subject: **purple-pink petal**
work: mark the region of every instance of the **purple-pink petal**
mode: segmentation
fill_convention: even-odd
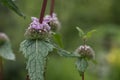
[[[42,25],[40,22],[39,24],[39,19],[35,17],[31,17],[32,21],[30,24],[29,29],[31,28],[34,29],[38,30],[42,30],[46,32],[49,32],[50,31],[50,27],[47,23],[47,21],[43,21]]]

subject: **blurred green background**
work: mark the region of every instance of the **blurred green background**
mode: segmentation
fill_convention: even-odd
[[[62,26],[61,31],[60,31],[63,38],[64,49],[68,50],[69,51],[73,51],[79,46],[83,43],[82,42],[78,35],[78,31],[74,27],[78,26],[86,32],[92,29],[96,29],[97,31],[93,36],[90,40],[89,38],[88,45],[90,45],[95,50],[96,54],[97,65],[95,65],[90,62],[91,63],[88,69],[85,74],[85,80],[120,80],[120,4],[119,6],[120,0],[56,0],[55,9],[56,14],[57,13],[58,17],[61,22]],[[11,39],[12,47],[16,56],[16,61],[10,61],[4,60],[4,80],[25,80],[25,75],[26,77],[27,72],[25,68],[26,65],[25,60],[22,54],[19,50],[19,46],[20,42],[24,40],[24,34],[25,30],[29,25],[32,16],[39,17],[39,15],[41,7],[42,0],[15,0],[16,3],[24,13],[26,15],[26,19],[24,19],[16,14],[12,11],[9,10],[1,5],[0,6],[0,32],[5,32],[9,37]],[[81,80],[81,79],[76,69],[75,63],[76,59],[67,58],[61,57],[56,54],[49,56],[48,63],[46,80]],[[49,0],[48,4],[46,14],[49,14],[49,8],[50,0]]]

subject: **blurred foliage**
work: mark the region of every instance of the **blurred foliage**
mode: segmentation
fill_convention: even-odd
[[[111,50],[107,57],[108,62],[113,65],[118,66],[120,67],[120,47],[118,47],[114,46]]]
[[[14,2],[14,0],[0,0],[0,4],[1,2],[2,4],[15,12],[20,16],[25,17],[24,15],[19,9]]]
[[[56,0],[55,8],[55,12],[56,12],[62,24],[62,28],[61,31],[63,39],[64,47],[67,50],[72,51],[79,46],[82,42],[78,35],[78,32],[75,27],[78,26],[86,32],[93,29],[97,30],[97,32],[93,33],[94,35],[90,40],[89,38],[88,44],[95,50],[97,58],[101,57],[102,58],[101,54],[106,54],[103,56],[111,57],[110,55],[119,57],[118,54],[120,54],[119,52],[117,52],[120,47],[120,18],[120,4],[119,6],[120,0]],[[0,5],[0,32],[4,32],[9,36],[11,40],[13,45],[14,53],[16,53],[16,57],[17,57],[15,62],[4,61],[5,71],[5,76],[8,76],[3,80],[24,80],[25,78],[26,73],[24,59],[22,55],[19,51],[19,46],[20,42],[24,39],[24,33],[26,28],[28,27],[31,20],[30,17],[32,16],[39,17],[40,10],[41,8],[41,4],[42,0],[16,0],[16,2],[20,8],[26,16],[26,20],[20,17],[6,8]],[[73,59],[66,59],[59,57],[56,54],[54,57],[52,54],[48,63],[47,80],[76,80],[80,79],[79,75],[80,74],[76,72]],[[108,80],[102,75],[101,77],[101,74],[109,74],[108,79],[109,80],[118,80],[120,79],[119,74],[120,76],[120,67],[118,67],[118,63],[116,59],[120,59],[119,58],[115,58],[115,60],[111,62],[108,66],[107,61],[107,60],[102,59],[98,61],[98,65],[100,65],[100,67],[92,65],[96,68],[90,68],[86,74],[86,80]],[[49,8],[50,0],[49,0],[47,8],[46,14],[49,14]],[[106,73],[102,73],[104,72],[106,68],[110,68],[110,72]],[[117,47],[113,48],[113,44],[117,44],[119,46]],[[107,64],[107,67],[103,67],[106,66]],[[98,68],[100,69],[95,69]]]

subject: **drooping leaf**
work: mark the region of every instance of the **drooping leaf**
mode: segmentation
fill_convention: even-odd
[[[96,30],[92,30],[90,31],[86,34],[86,38],[91,38],[94,32],[96,32]]]
[[[27,68],[30,79],[31,80],[44,80],[44,75],[46,63],[46,60],[48,53],[52,51],[54,47],[53,45],[49,43],[44,41],[34,40],[25,40],[21,43],[20,47],[20,51],[22,51],[24,55],[27,59],[27,67],[25,68]]]
[[[50,43],[54,45],[56,52],[57,53],[61,56],[68,57],[80,57],[80,55],[75,53],[76,52],[70,52],[65,50],[61,48],[52,41],[49,41]]]
[[[2,4],[15,12],[20,16],[21,16],[25,18],[25,16],[20,10],[17,6],[13,1],[14,0],[0,0],[0,1]]]
[[[79,31],[79,36],[81,37],[85,34],[83,30],[78,27],[75,28]]]
[[[86,59],[82,58],[78,58],[78,61],[76,63],[77,68],[81,76],[83,73],[84,73],[88,66],[88,63]]]
[[[60,34],[54,33],[53,36],[54,41],[62,48],[63,48],[62,38],[61,38]]]
[[[15,60],[15,56],[11,48],[11,46],[9,42],[8,42],[4,43],[4,44],[0,46],[0,56],[5,59],[11,60]]]

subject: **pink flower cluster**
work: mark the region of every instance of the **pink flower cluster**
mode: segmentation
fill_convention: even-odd
[[[49,37],[50,35],[50,31],[54,31],[52,30],[56,31],[58,28],[59,21],[58,20],[55,13],[54,15],[53,13],[53,16],[48,15],[44,17],[43,21],[44,22],[40,23],[39,19],[35,17],[31,17],[32,21],[30,24],[30,25],[26,31],[25,35],[27,39],[44,39]]]
[[[60,26],[61,26],[59,21],[55,13],[53,13],[51,17],[51,15],[47,15],[44,17],[44,21],[48,23],[51,28],[52,31],[56,31],[60,30]]]
[[[90,59],[94,59],[95,58],[95,54],[94,51],[90,46],[86,45],[82,45],[76,49],[76,52],[81,55],[81,56],[86,57]]]
[[[39,30],[47,32],[51,31],[50,30],[50,26],[44,21],[41,23],[39,23],[39,19],[35,17],[30,18],[32,19],[32,23],[30,25],[28,29],[32,29]]]
[[[44,21],[48,23],[51,21],[58,21],[58,19],[55,13],[53,13],[52,17],[51,15],[47,15],[44,17]]]

